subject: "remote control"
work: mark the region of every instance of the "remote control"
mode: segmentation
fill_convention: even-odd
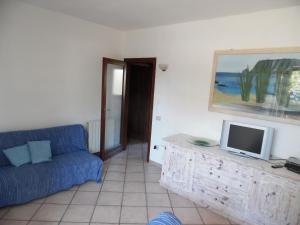
[[[285,166],[282,164],[274,164],[270,167],[277,169],[275,168],[283,168]]]

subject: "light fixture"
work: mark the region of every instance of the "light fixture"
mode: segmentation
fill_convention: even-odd
[[[159,69],[164,72],[167,71],[168,67],[168,64],[159,64]]]

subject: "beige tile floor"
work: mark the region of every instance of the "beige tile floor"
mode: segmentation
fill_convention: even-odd
[[[179,217],[183,224],[197,225],[202,224],[216,225],[237,224],[228,219],[214,213],[207,209],[199,207],[194,203],[161,187],[159,183],[161,169],[155,163],[146,163],[144,160],[145,145],[138,143],[129,145],[127,150],[115,156],[104,164],[103,180],[100,184],[93,182],[88,182],[82,185],[74,187],[69,190],[58,193],[43,199],[36,200],[30,203],[18,206],[0,209],[0,225],[120,225],[134,225],[145,224],[162,211],[170,211],[174,213]]]

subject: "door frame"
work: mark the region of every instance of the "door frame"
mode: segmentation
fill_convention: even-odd
[[[153,112],[154,94],[155,87],[156,65],[156,60],[155,56],[150,58],[125,58],[124,61],[126,65],[125,69],[126,71],[125,100],[124,111],[125,109],[124,116],[124,122],[123,120],[124,127],[123,138],[124,142],[124,146],[127,146],[128,142],[127,132],[128,130],[128,118],[129,96],[129,91],[130,87],[129,83],[130,79],[129,80],[130,74],[130,64],[143,63],[150,64],[152,68],[152,71],[150,83],[150,93],[149,93],[147,101],[149,105],[149,110],[147,113],[146,135],[147,143],[148,143],[147,150],[147,162],[149,162],[150,156],[151,145],[152,123]]]
[[[102,64],[102,82],[101,99],[100,132],[100,152],[99,154],[101,159],[104,160],[118,153],[126,148],[126,143],[124,139],[124,117],[125,95],[126,73],[126,63],[123,61],[109,58],[103,57]],[[107,76],[107,64],[111,64],[123,66],[124,70],[123,75],[122,98],[121,115],[121,129],[120,140],[121,144],[118,146],[110,150],[109,153],[106,153],[105,148],[105,138],[106,106]]]

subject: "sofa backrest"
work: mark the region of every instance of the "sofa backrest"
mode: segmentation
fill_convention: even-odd
[[[51,144],[52,155],[56,155],[73,152],[80,151],[88,151],[87,146],[87,137],[85,129],[82,125],[68,125],[70,126],[65,126],[49,128],[33,130],[24,131],[20,131],[6,132],[0,133],[0,166],[5,166],[10,164],[9,162],[3,153],[3,150],[9,148],[25,144],[29,141],[50,140]]]

